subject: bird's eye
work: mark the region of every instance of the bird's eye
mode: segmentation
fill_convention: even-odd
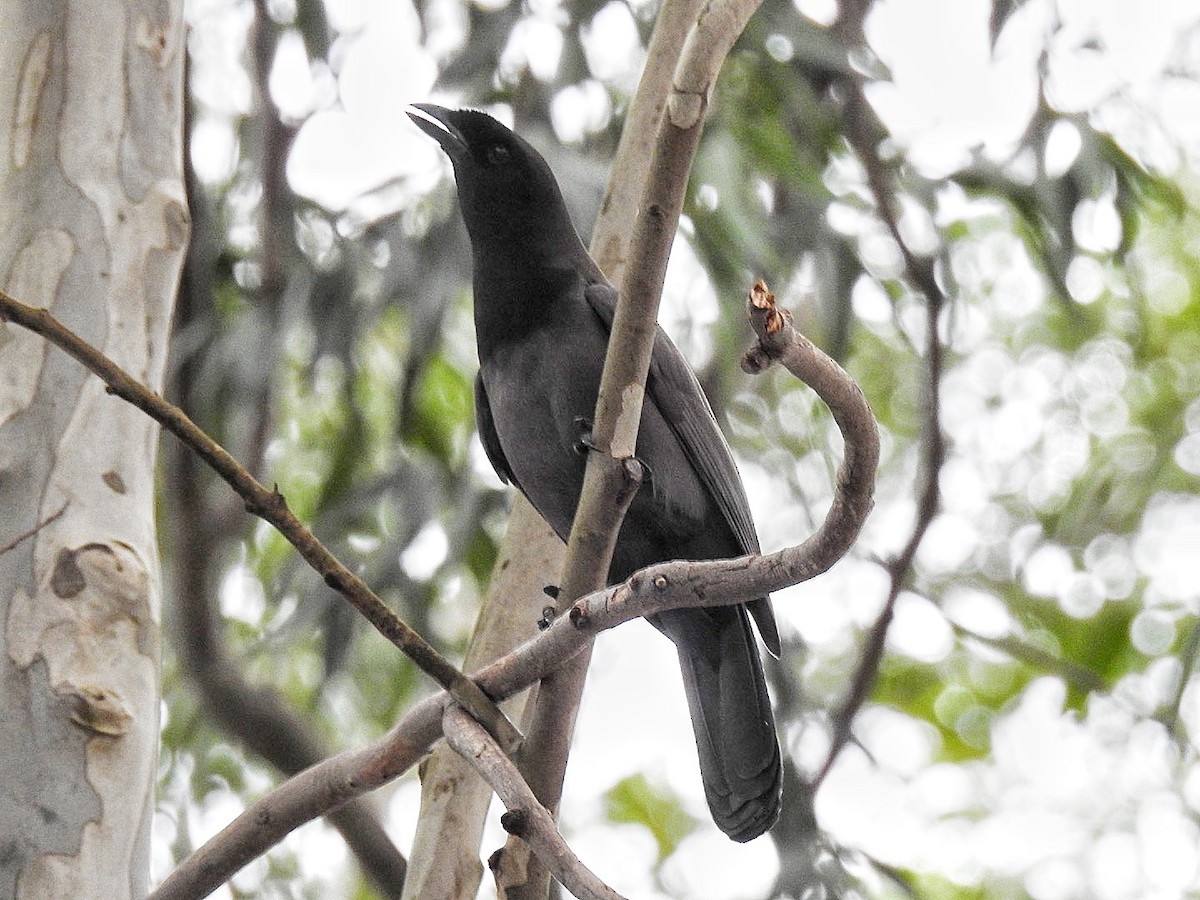
[[[502,165],[508,162],[511,154],[508,148],[502,145],[493,145],[487,149],[486,154],[487,161],[491,164],[496,165]]]

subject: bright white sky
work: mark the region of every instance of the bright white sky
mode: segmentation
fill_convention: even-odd
[[[912,158],[933,173],[963,164],[972,148],[982,147],[989,156],[1004,158],[1026,124],[1036,101],[1035,61],[1057,19],[1063,23],[1051,47],[1048,90],[1052,102],[1065,111],[1090,110],[1118,93],[1145,109],[1159,129],[1166,127],[1194,151],[1200,136],[1200,99],[1193,81],[1162,78],[1185,25],[1197,17],[1193,0],[1060,0],[1030,0],[1012,17],[993,54],[989,53],[988,4],[982,0],[884,0],[867,21],[868,39],[892,74],[892,82],[872,87],[871,99]],[[299,36],[283,40],[272,77],[272,96],[285,113],[298,119],[308,114],[288,169],[295,187],[332,207],[344,207],[370,189],[391,180],[439,168],[437,148],[409,124],[402,111],[407,103],[424,100],[459,101],[433,92],[436,62],[421,46],[420,23],[411,5],[385,0],[336,0],[328,4],[332,24],[343,34],[333,55],[339,72],[309,66]],[[640,64],[631,14],[626,5],[614,1],[601,9],[589,28],[588,58],[598,76],[627,85]],[[512,66],[524,61],[534,72],[553,72],[562,45],[557,29],[564,12],[551,0],[541,0],[506,56]],[[571,88],[555,107],[556,125],[564,139],[578,138],[587,121],[605,113],[600,93]],[[201,131],[212,176],[226,173],[233,157],[229,134]],[[249,85],[230,92],[225,82],[206,98],[216,113],[244,111],[249,105]],[[445,2],[432,7],[445,13],[439,43],[451,49],[459,42],[459,24]],[[227,5],[228,0],[196,0],[193,18]],[[829,16],[828,0],[810,0],[799,5],[817,17]],[[225,17],[225,35],[245,27],[245,14]]]
[[[921,725],[881,710],[863,715],[857,731],[876,762],[857,750],[846,753],[818,797],[820,822],[838,840],[887,862],[929,867],[969,883],[984,871],[1031,872],[1025,887],[1039,900],[1169,898],[1196,884],[1200,784],[1184,799],[1168,791],[1169,746],[1136,723],[1137,703],[1112,701],[1083,723],[1063,718],[1061,688],[1049,679],[1028,692],[1020,708],[993,732],[995,763],[978,771],[932,764],[935,740]],[[867,35],[893,80],[870,87],[869,98],[912,160],[933,177],[956,169],[978,148],[995,161],[1007,159],[1035,107],[1037,60],[1050,33],[1048,96],[1063,111],[1092,111],[1146,163],[1167,170],[1200,163],[1200,84],[1163,74],[1181,52],[1180,37],[1200,16],[1195,0],[1028,0],[1013,17],[991,53],[986,0],[883,0],[867,22]],[[308,64],[299,38],[283,40],[271,81],[272,96],[286,114],[304,122],[288,170],[295,189],[334,209],[376,210],[390,201],[360,199],[378,186],[399,183],[401,192],[425,192],[449,170],[439,151],[403,115],[413,101],[460,102],[433,91],[437,63],[422,47],[418,18],[410,4],[395,0],[328,0],[331,22],[341,34],[332,56],[337,73]],[[707,821],[673,650],[649,626],[638,622],[600,640],[562,813],[576,851],[619,890],[641,897],[661,896],[646,874],[653,859],[653,843],[639,827],[616,828],[606,823],[594,793],[638,770],[678,791],[699,820]],[[195,90],[208,107],[197,123],[194,150],[202,178],[226,179],[236,159],[230,117],[250,109],[250,88],[237,69],[249,11],[235,0],[192,0],[193,50],[200,64]],[[776,861],[768,841],[736,846],[711,830],[691,838],[663,873],[670,890],[697,900],[760,896],[772,880]],[[776,598],[781,617],[813,644],[845,639],[845,624],[870,622],[884,593],[883,577],[873,564],[848,561],[816,582]],[[629,85],[640,65],[629,7],[613,1],[593,19],[586,48],[594,72]],[[910,595],[898,607],[891,649],[931,662],[946,657],[952,637],[944,617],[926,601]],[[531,17],[506,55],[507,64],[549,73],[557,63],[563,9],[553,0],[530,0]],[[559,139],[572,140],[609,112],[604,91],[572,88],[553,107]],[[767,550],[801,538],[804,523],[777,512],[766,476],[747,470],[748,483]],[[882,505],[863,538],[868,551],[883,553],[909,513],[902,504]],[[452,53],[462,36],[454,2],[430,5],[438,53]],[[390,807],[399,840],[409,840],[418,798],[414,779],[400,784]],[[951,603],[983,634],[998,618],[993,599],[965,591]],[[943,815],[985,801],[1002,809],[980,829],[938,824]],[[309,827],[296,838],[306,847],[300,863],[316,872],[328,867],[331,842]],[[1092,844],[1082,826],[1124,808],[1135,820],[1129,829]],[[947,520],[933,553],[954,554],[954,537],[973,525],[968,511]],[[671,277],[696,316],[696,275],[675,264]],[[796,0],[806,14],[827,21],[835,0]],[[1065,169],[1079,148],[1067,130],[1054,151]],[[229,820],[224,808],[205,812],[197,837]],[[810,742],[795,748],[804,759],[819,759],[823,748]],[[1054,579],[1056,561],[1048,557],[1030,571]],[[493,818],[485,847],[502,842]],[[1083,861],[1081,866],[1061,863],[1064,848]],[[1194,63],[1200,39],[1192,29],[1190,56]],[[1195,508],[1155,513],[1194,517]],[[590,783],[572,791],[571,780],[585,775]],[[637,733],[639,741],[605,739]],[[670,325],[671,286],[664,311]]]

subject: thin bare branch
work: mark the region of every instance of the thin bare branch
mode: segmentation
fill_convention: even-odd
[[[1012,636],[992,637],[980,634],[955,623],[950,624],[957,636],[989,647],[1028,665],[1059,676],[1069,684],[1085,692],[1090,693],[1108,690],[1112,687],[1102,676],[1092,669]]]
[[[449,705],[443,716],[443,731],[450,746],[473,766],[493,788],[508,811],[501,821],[506,830],[529,844],[553,877],[580,900],[622,900],[621,895],[609,887],[587,868],[571,850],[556,828],[554,818],[536,798],[512,761],[505,755],[482,727],[461,708]]]
[[[1200,621],[1196,621],[1192,626],[1184,645],[1179,651],[1180,669],[1175,691],[1170,703],[1161,717],[1168,732],[1175,740],[1180,741],[1184,739],[1183,731],[1180,727],[1180,712],[1185,693],[1192,680],[1192,675],[1195,670],[1197,659],[1200,654]]]
[[[245,500],[246,509],[274,526],[331,587],[343,596],[381,633],[475,715],[509,749],[516,747],[520,734],[487,695],[390,610],[366,584],[335,557],[292,512],[278,490],[268,490],[181,410],[130,376],[105,355],[58,322],[47,310],[26,306],[0,290],[0,320],[11,321],[38,334],[68,353],[105,382],[108,391],[143,411],[192,449]]]
[[[860,84],[845,78],[842,83],[850,93],[847,134],[864,167],[877,212],[902,255],[908,280],[925,297],[926,363],[924,418],[922,433],[922,460],[923,476],[912,531],[903,548],[885,565],[890,577],[889,591],[882,608],[867,636],[861,659],[847,695],[833,717],[833,732],[826,758],[814,781],[814,787],[819,785],[851,738],[852,723],[874,686],[882,661],[887,633],[893,618],[896,601],[908,578],[918,549],[940,506],[939,482],[946,451],[940,424],[940,392],[944,350],[939,332],[940,315],[948,300],[937,280],[932,259],[915,254],[901,235],[890,178],[867,128],[868,106]]]

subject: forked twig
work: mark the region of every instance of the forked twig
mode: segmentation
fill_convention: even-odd
[[[500,821],[506,831],[528,843],[554,878],[579,900],[622,900],[622,896],[610,888],[585,866],[571,850],[557,829],[554,818],[536,798],[514,763],[502,752],[490,735],[460,707],[448,706],[443,715],[443,731],[450,746],[471,764],[495,791],[508,810]]]

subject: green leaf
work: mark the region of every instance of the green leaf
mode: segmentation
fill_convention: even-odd
[[[474,423],[473,394],[473,383],[467,375],[455,367],[441,354],[435,354],[429,360],[422,374],[415,398],[413,419],[409,424],[409,432],[406,436],[412,443],[429,451],[440,460],[449,461],[456,459],[465,452],[466,442]]]
[[[671,792],[652,784],[642,773],[623,779],[605,794],[606,814],[611,822],[641,824],[648,828],[654,837],[658,846],[660,862],[672,854],[682,840],[695,830],[696,820],[685,811],[676,796]]]

